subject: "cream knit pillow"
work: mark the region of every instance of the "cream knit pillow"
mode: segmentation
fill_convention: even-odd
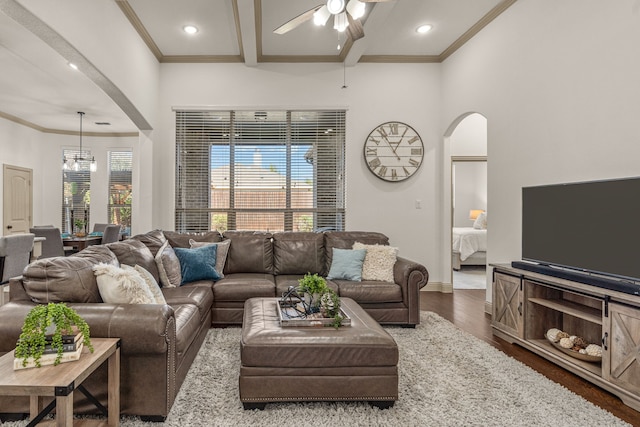
[[[124,304],[154,304],[155,300],[145,281],[139,273],[133,268],[126,269],[107,264],[101,263],[94,266],[93,268],[101,298],[105,303]]]
[[[364,261],[362,271],[362,280],[373,280],[390,282],[394,282],[393,268],[397,258],[398,248],[385,245],[368,245],[357,242],[353,244],[353,249],[366,249],[367,252]]]

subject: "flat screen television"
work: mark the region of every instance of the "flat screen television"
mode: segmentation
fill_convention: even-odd
[[[640,283],[640,178],[621,179],[528,187],[522,188],[522,259],[539,265],[567,269],[584,274],[601,276],[628,283]],[[633,294],[639,287],[633,286]]]

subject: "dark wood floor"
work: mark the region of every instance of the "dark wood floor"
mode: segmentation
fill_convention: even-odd
[[[619,398],[517,345],[510,344],[503,340],[493,336],[490,324],[491,320],[490,316],[484,313],[485,295],[485,290],[455,290],[454,293],[447,294],[436,292],[421,292],[421,309],[434,312],[453,323],[461,329],[487,342],[512,357],[527,365],[577,394],[635,426],[640,426],[640,413],[623,404]]]

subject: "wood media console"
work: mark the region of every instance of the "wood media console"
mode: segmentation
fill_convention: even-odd
[[[493,334],[511,343],[515,343],[547,359],[619,397],[627,405],[640,412],[640,296],[520,269],[507,265],[493,265],[493,305],[492,322]],[[587,342],[602,345],[602,362],[585,361],[555,347],[544,335],[550,328],[557,328],[570,334],[583,337]]]

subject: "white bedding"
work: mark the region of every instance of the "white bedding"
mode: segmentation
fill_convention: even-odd
[[[487,229],[475,229],[471,227],[453,227],[453,235],[452,248],[454,252],[459,252],[461,261],[465,260],[475,252],[486,252],[487,248]]]

